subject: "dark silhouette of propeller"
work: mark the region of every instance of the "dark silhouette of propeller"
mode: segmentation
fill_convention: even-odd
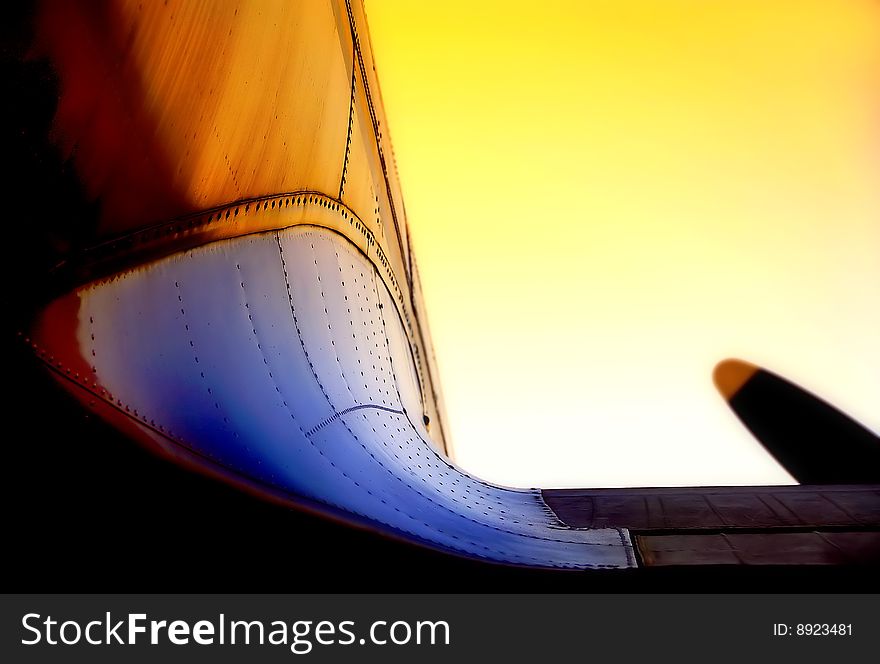
[[[880,437],[825,401],[779,376],[742,360],[729,359],[721,362],[715,368],[713,376],[715,384],[734,412],[755,437],[796,480],[803,484],[837,484],[880,483]]]

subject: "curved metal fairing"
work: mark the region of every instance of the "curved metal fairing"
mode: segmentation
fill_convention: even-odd
[[[512,564],[571,568],[631,566],[631,543],[621,529],[578,530],[565,527],[543,503],[539,490],[515,490],[495,486],[466,474],[435,449],[422,420],[421,389],[401,315],[372,262],[340,234],[319,227],[299,226],[215,242],[85,286],[49,307],[36,334],[42,354],[51,354],[56,371],[87,398],[112,405],[139,429],[138,437],[199,467],[290,502],[303,504],[395,535],[452,552]],[[89,367],[73,376],[67,369],[82,363]],[[58,333],[66,327],[71,337],[62,342]]]

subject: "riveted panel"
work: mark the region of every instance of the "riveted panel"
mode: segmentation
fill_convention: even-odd
[[[629,567],[635,563],[627,532],[618,528],[583,530],[565,527],[545,505],[539,491],[501,488],[468,475],[437,451],[421,419],[420,392],[412,354],[407,353],[405,323],[375,265],[339,232],[310,226],[293,227],[209,243],[81,287],[63,308],[68,317],[46,317],[34,336],[35,345],[56,360],[53,370],[65,386],[139,423],[146,438],[164,437],[169,448],[185,451],[191,464],[289,503],[307,506],[411,540],[457,554],[514,564],[568,568]],[[90,367],[90,376],[78,381],[65,372],[68,366]],[[68,325],[66,344],[58,331],[61,323]]]

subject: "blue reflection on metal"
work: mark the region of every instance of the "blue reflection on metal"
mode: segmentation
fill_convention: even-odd
[[[423,423],[420,390],[404,329],[390,294],[371,263],[343,237],[323,229],[301,226],[217,242],[172,256],[80,289],[78,341],[83,357],[90,357],[100,383],[120,402],[160,428],[169,441],[192,452],[207,467],[218,467],[289,501],[302,503],[410,540],[467,556],[530,566],[576,568],[633,566],[632,546],[624,529],[577,530],[564,526],[544,504],[538,490],[516,490],[492,485],[466,474],[436,450]]]

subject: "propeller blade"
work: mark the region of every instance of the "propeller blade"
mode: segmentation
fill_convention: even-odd
[[[713,378],[717,388],[737,416],[774,458],[801,484],[847,484],[880,482],[880,437],[825,401],[796,385],[771,372],[741,360],[729,359],[719,363],[714,370]]]

